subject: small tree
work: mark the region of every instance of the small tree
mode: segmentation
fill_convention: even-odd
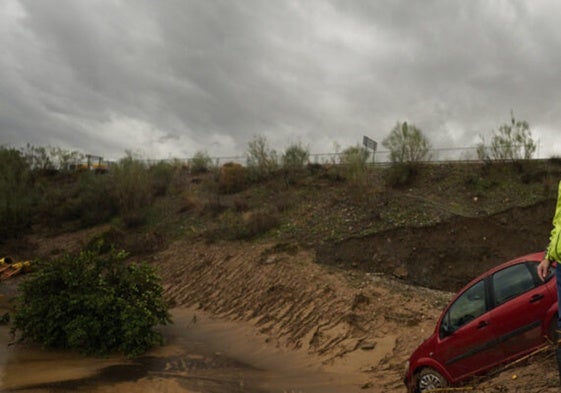
[[[382,145],[390,150],[390,160],[394,163],[413,163],[429,159],[430,144],[420,129],[413,125],[409,125],[405,122],[402,123],[398,122],[394,128],[393,128],[388,137],[383,140]]]
[[[117,164],[113,166],[110,172],[110,177],[112,188],[112,195],[119,210],[121,217],[126,225],[131,227],[139,225],[143,223],[145,219],[145,210],[153,200],[152,178],[147,166],[144,162],[134,157],[133,153],[127,152],[126,157],[120,160]]]
[[[2,239],[16,236],[29,225],[34,211],[34,199],[38,194],[37,189],[33,185],[27,160],[21,152],[15,149],[0,147],[0,187],[2,191],[0,194],[0,243]]]
[[[366,148],[358,146],[346,148],[340,155],[340,161],[343,166],[343,169],[346,177],[353,182],[359,184],[364,182],[366,177],[367,162],[370,154]]]
[[[55,165],[53,162],[52,155],[48,149],[44,147],[40,146],[35,146],[27,144],[24,150],[23,149],[23,154],[27,162],[30,169],[37,171],[45,171],[55,169]]]
[[[516,120],[511,110],[511,122],[502,124],[493,134],[491,140],[491,144],[489,147],[485,146],[484,140],[481,136],[482,141],[477,146],[477,154],[479,159],[484,160],[510,160],[531,159],[536,151],[536,145],[532,137],[528,122],[524,121]]]
[[[309,151],[305,148],[298,144],[293,144],[286,149],[282,157],[282,162],[285,169],[293,170],[302,168],[308,162],[309,158]]]
[[[248,143],[248,147],[246,159],[247,166],[251,174],[258,178],[262,178],[267,176],[274,172],[278,167],[278,159],[276,151],[268,146],[268,142],[265,136],[256,136],[253,140]]]
[[[282,157],[283,174],[285,182],[287,186],[296,182],[298,177],[302,172],[302,170],[309,160],[309,151],[305,148],[298,144],[291,144],[285,151]]]
[[[85,156],[81,152],[77,151],[66,150],[61,148],[56,147],[50,149],[50,154],[53,160],[58,165],[56,165],[59,170],[65,171],[69,171],[72,166],[83,161]]]
[[[162,340],[160,333],[154,331],[154,327],[171,321],[163,295],[163,290],[154,269],[145,263],[139,264],[125,264],[126,253],[112,251],[102,255],[91,252],[84,252],[76,256],[68,255],[44,265],[40,270],[20,285],[21,294],[17,302],[13,332],[21,332],[20,340],[29,340],[47,347],[70,349],[89,354],[103,355],[116,351],[122,352],[129,356],[137,356]]]
[[[208,154],[208,153],[201,151],[197,151],[193,157],[189,162],[190,168],[190,172],[194,174],[207,173],[212,166],[212,160]]]
[[[240,191],[244,189],[247,185],[247,169],[242,166],[241,164],[232,162],[228,162],[223,165],[220,169],[218,173],[218,192],[225,194],[232,194]]]

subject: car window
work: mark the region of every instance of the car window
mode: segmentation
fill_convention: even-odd
[[[485,298],[485,287],[483,281],[480,281],[474,285],[463,293],[450,307],[446,317],[447,329],[449,333],[456,330],[465,324],[486,312],[487,308]]]
[[[531,273],[526,264],[521,263],[500,271],[494,274],[492,279],[494,292],[495,301],[497,305],[502,304],[511,299],[535,287],[535,282]]]

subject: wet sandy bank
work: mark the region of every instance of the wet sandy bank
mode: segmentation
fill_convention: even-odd
[[[54,393],[75,391],[90,392],[203,392],[211,393],[260,392],[328,393],[361,391],[360,376],[328,370],[315,358],[296,351],[285,351],[264,336],[259,334],[247,323],[228,321],[212,318],[198,310],[190,309],[173,309],[174,324],[162,328],[166,341],[164,346],[155,348],[144,356],[131,360],[118,356],[103,358],[90,358],[69,352],[45,350],[30,345],[18,345],[8,346],[10,339],[9,326],[0,327],[0,384],[2,391]]]

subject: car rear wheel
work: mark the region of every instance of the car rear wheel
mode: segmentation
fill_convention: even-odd
[[[417,391],[422,392],[430,390],[430,389],[445,388],[448,386],[448,382],[440,373],[433,369],[429,368],[424,368],[419,372],[417,379]]]

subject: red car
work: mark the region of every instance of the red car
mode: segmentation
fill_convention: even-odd
[[[548,336],[552,338],[557,326],[557,295],[554,268],[543,283],[537,275],[537,266],[545,254],[541,252],[523,256],[502,264],[476,278],[457,293],[442,313],[431,336],[415,350],[408,361],[405,382],[409,392],[422,392],[426,390],[454,385],[476,375],[480,375],[501,364],[508,363],[530,352],[545,342]]]

